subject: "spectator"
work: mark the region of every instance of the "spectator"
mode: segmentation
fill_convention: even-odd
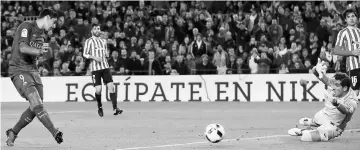
[[[254,74],[258,73],[258,65],[255,61],[255,59],[259,59],[260,57],[258,56],[258,52],[256,48],[253,48],[252,52],[251,50],[251,56],[248,57],[248,62],[250,70],[251,68],[251,73]]]
[[[199,33],[196,37],[196,39],[192,44],[190,51],[190,52],[195,59],[195,61],[197,64],[202,62],[203,60],[203,58],[202,58],[204,54],[207,54],[207,48],[205,44],[202,39],[202,37]]]
[[[250,41],[250,34],[246,28],[245,24],[244,22],[240,22],[235,26],[237,27],[236,32],[236,44],[240,46],[244,46],[245,44],[246,43]]]
[[[129,62],[130,60],[127,54],[127,50],[123,49],[122,51],[121,49],[121,56],[119,60],[119,62],[120,66],[124,68],[125,74],[128,74],[129,72],[129,68],[130,64]]]
[[[221,45],[218,45],[216,50],[217,50],[214,55],[213,63],[216,67],[218,72],[218,74],[226,74],[227,67],[226,67],[229,63],[230,59],[229,61],[229,56],[227,52],[223,49]]]
[[[279,74],[285,74],[289,73],[289,71],[285,63],[282,63],[280,66],[279,70]]]
[[[227,67],[227,74],[237,74],[237,71],[238,67],[236,61],[236,56],[234,55],[230,55],[230,62]]]
[[[177,61],[173,64],[172,69],[175,69],[178,74],[181,75],[186,75],[190,74],[190,71],[188,67],[185,63],[184,60],[184,56],[182,55],[178,55],[177,57]]]
[[[216,68],[216,66],[214,66],[210,61],[209,63],[208,56],[209,55],[203,54],[201,58],[202,58],[202,62],[197,64],[196,65],[196,74],[200,75],[209,74],[214,74],[217,72],[213,70],[217,69]]]
[[[192,75],[196,74],[196,65],[194,57],[193,58],[192,54],[188,53],[186,56],[186,59],[185,63],[190,70],[190,74]]]
[[[128,59],[136,63],[135,67],[130,63],[125,66],[113,66],[114,71],[122,74],[139,72],[144,71],[143,67],[149,60],[148,55],[149,51],[155,51],[154,58],[161,62],[160,70],[165,69],[164,64],[171,63],[171,70],[167,67],[169,74],[182,74],[182,72],[175,69],[174,66],[177,62],[179,54],[186,58],[184,62],[190,70],[190,74],[195,74],[196,63],[203,64],[202,54],[207,54],[209,63],[218,58],[216,47],[221,46],[228,56],[226,65],[228,69],[236,67],[236,60],[243,60],[243,65],[249,67],[252,73],[260,73],[261,64],[255,63],[255,59],[264,53],[271,62],[270,67],[270,73],[280,72],[285,73],[288,66],[291,73],[293,68],[307,68],[317,63],[317,58],[321,57],[328,61],[328,66],[336,71],[344,71],[345,59],[338,59],[328,52],[333,48],[337,33],[342,29],[343,22],[340,17],[340,13],[346,8],[347,3],[341,2],[299,2],[294,5],[289,5],[283,2],[262,2],[261,6],[254,2],[235,2],[217,3],[217,7],[224,8],[219,13],[213,5],[206,8],[205,3],[185,2],[162,2],[166,7],[161,11],[154,9],[153,3],[136,2],[132,4],[116,2],[49,2],[45,3],[35,2],[11,2],[5,3],[1,10],[2,15],[1,32],[5,36],[1,39],[2,71],[2,76],[7,76],[6,70],[7,66],[7,57],[11,50],[13,33],[22,21],[33,20],[43,8],[52,8],[59,13],[59,18],[53,31],[47,32],[44,39],[49,42],[51,49],[40,61],[39,65],[41,71],[45,69],[52,75],[56,75],[55,70],[65,75],[73,75],[79,69],[88,75],[89,61],[79,61],[81,56],[85,37],[88,37],[90,24],[95,23],[101,24],[104,38],[107,38],[107,45],[112,55],[114,51],[120,52],[125,49]],[[290,62],[292,54],[298,54],[299,62]],[[169,53],[161,58],[161,54],[164,49]],[[347,2],[353,6],[358,6],[359,2]],[[165,58],[169,54],[171,60],[165,63]],[[324,45],[326,50],[321,50]],[[131,54],[135,50],[135,55]]]
[[[121,70],[120,69],[121,64],[119,60],[119,58],[118,51],[113,51],[111,55],[111,57],[108,62],[109,63],[109,67],[110,65],[114,70],[115,71],[117,72]]]
[[[141,52],[140,46],[138,45],[137,44],[137,39],[134,35],[132,38],[131,36],[131,43],[126,47],[128,47],[127,51],[127,55],[128,53],[130,57],[131,52],[134,51],[138,54],[142,53]]]
[[[161,75],[163,74],[162,71],[160,62],[156,59],[155,58],[155,53],[154,51],[150,51],[148,52],[149,56],[148,54],[148,59],[145,60],[143,67],[146,75]]]
[[[321,43],[326,42],[326,43],[330,42],[328,40],[329,35],[330,37],[330,32],[329,32],[324,19],[323,18],[320,22],[320,27],[319,25],[316,29],[316,33],[318,36],[318,42]]]
[[[132,64],[128,66],[129,74],[131,75],[139,75],[141,74],[142,66],[140,61],[137,57],[137,55],[136,51],[132,51],[131,54],[130,58],[129,59],[129,64]]]
[[[280,39],[283,35],[283,30],[281,26],[277,24],[277,20],[276,19],[272,19],[272,23],[269,27],[268,29],[269,33],[270,38],[271,36],[271,41],[273,45],[277,45],[279,43]]]
[[[270,66],[272,62],[268,57],[266,53],[264,52],[262,52],[261,55],[261,57],[258,57],[258,55],[255,59],[255,63],[259,64],[258,65],[258,72],[256,73],[263,74],[268,74],[270,71]]]

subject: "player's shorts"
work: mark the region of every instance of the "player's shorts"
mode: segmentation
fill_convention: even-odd
[[[102,78],[105,85],[108,83],[113,82],[112,76],[110,70],[111,69],[102,69],[104,70],[93,71],[92,74],[92,80],[94,84],[94,86],[101,85],[102,81],[101,83],[101,78]]]
[[[11,77],[11,79],[14,85],[18,92],[22,97],[27,99],[28,94],[35,92],[37,92],[33,90],[36,89],[39,94],[40,98],[43,99],[43,87],[40,75],[38,72],[22,72]],[[33,86],[34,88],[29,88]]]
[[[312,124],[316,125],[318,127],[324,124],[331,124],[331,123],[328,117],[321,111],[321,110],[317,112],[312,119]]]
[[[354,90],[360,90],[360,81],[359,83],[360,77],[360,68],[356,68],[358,69],[355,69],[348,71],[348,75],[350,76],[351,80],[351,88]]]
[[[342,134],[343,130],[338,127],[332,122],[329,119],[322,111],[318,111],[312,119],[313,123],[311,124],[316,124],[317,130],[319,131],[321,139],[321,141],[327,141],[331,139],[335,138]]]

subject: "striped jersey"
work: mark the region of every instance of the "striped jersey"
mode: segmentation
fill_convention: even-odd
[[[107,43],[106,39],[101,38],[92,36],[92,37],[86,40],[85,42],[83,56],[88,59],[91,56],[97,57],[101,57],[104,59],[100,62],[95,61],[97,60],[91,59],[90,66],[89,66],[91,71],[96,71],[105,69],[109,68],[109,65],[106,58],[107,54]]]
[[[349,51],[353,51],[359,48],[360,48],[360,29],[356,27],[353,27],[349,26],[345,28],[341,30],[340,30],[337,36],[336,45],[342,47],[343,50]],[[355,69],[360,68],[360,61],[358,56],[348,56],[346,60],[346,67],[348,71]]]

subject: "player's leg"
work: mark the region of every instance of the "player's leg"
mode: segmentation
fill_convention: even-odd
[[[56,128],[51,120],[49,115],[45,109],[43,105],[43,86],[41,80],[40,74],[36,72],[31,72],[32,76],[35,82],[35,85],[29,88],[29,92],[26,93],[28,101],[29,99],[30,105],[30,109],[35,113],[37,117],[44,126],[48,129],[55,139],[59,144],[63,142],[62,135],[64,134]]]
[[[98,109],[98,113],[100,117],[103,117],[103,112],[101,98],[102,97],[101,94],[102,90],[101,79],[102,76],[101,71],[94,71],[92,74],[92,80],[96,91],[95,92],[95,96],[97,103]]]
[[[117,93],[115,92],[115,88],[113,82],[112,76],[110,71],[111,70],[108,69],[104,70],[103,74],[103,78],[104,82],[107,86],[107,87],[109,90],[110,100],[111,98],[114,114],[115,115],[121,114],[123,111],[118,108],[117,105]]]
[[[313,142],[328,141],[341,135],[343,131],[344,130],[342,130],[334,125],[335,124],[328,123],[322,125],[316,129],[315,130],[311,130],[303,131],[302,138],[301,136],[301,141]]]
[[[304,126],[306,127],[304,128],[292,128],[288,130],[288,134],[294,136],[302,136],[304,131],[308,131],[313,130],[313,127],[319,127],[321,123],[324,123],[326,118],[323,115],[321,111],[320,111],[316,113],[313,118],[306,118],[308,117],[302,118],[299,121],[299,123]]]
[[[10,129],[6,131],[6,134],[8,138],[7,141],[6,140],[8,146],[13,146],[14,144],[15,139],[16,139],[19,132],[31,122],[35,117],[36,116],[34,112],[31,111],[30,107],[23,112],[20,118],[13,128]],[[12,81],[15,87],[18,91],[20,95],[24,98],[26,98],[25,93],[25,92],[28,87],[29,86],[33,85],[33,81],[31,77],[27,74],[21,74],[11,78]]]
[[[30,108],[36,115],[39,120],[50,132],[55,139],[59,144],[63,142],[62,137],[62,132],[61,132],[56,128],[51,120],[49,115],[45,109],[43,105],[42,100],[35,86],[31,86],[28,90],[27,99],[29,100],[30,104]]]

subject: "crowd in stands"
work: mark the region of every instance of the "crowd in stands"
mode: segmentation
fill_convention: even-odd
[[[101,24],[102,37],[107,39],[110,56],[108,60],[113,75],[178,75],[201,74],[261,74],[310,73],[310,68],[316,64],[318,56],[326,61],[330,72],[345,71],[345,59],[332,53],[337,34],[345,25],[341,12],[349,6],[350,2],[306,2],[301,1],[293,2],[249,2],[237,1],[205,2],[199,1],[183,2],[179,1],[171,2],[153,1],[149,2],[137,1],[128,2],[120,1],[100,1],[88,2],[76,1],[56,2],[52,1],[44,2],[27,2],[1,1],[1,75],[4,77],[8,76],[8,61],[11,56],[11,49],[15,30],[20,23],[27,20],[34,20],[41,10],[45,8],[51,8],[58,12],[59,16],[54,30],[45,32],[45,36],[51,48],[47,54],[37,58],[39,70],[42,76],[77,76],[90,75],[89,60],[85,60],[82,53],[85,40],[91,36],[91,23]],[[358,2],[351,2],[352,6],[360,6]]]

